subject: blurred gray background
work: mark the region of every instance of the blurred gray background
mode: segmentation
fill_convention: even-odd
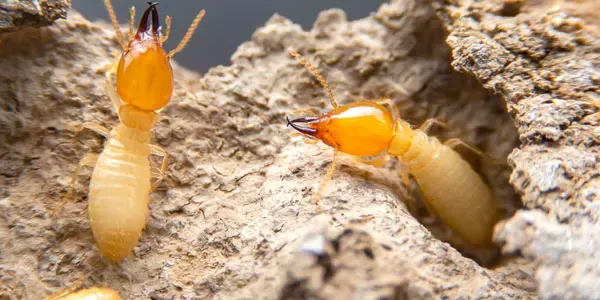
[[[195,16],[202,9],[206,9],[207,13],[197,29],[191,41],[185,49],[174,57],[184,67],[204,73],[211,67],[218,65],[229,65],[231,56],[241,43],[250,39],[253,32],[267,21],[274,13],[278,13],[301,25],[304,30],[309,30],[320,11],[331,8],[340,8],[344,10],[349,20],[359,19],[367,16],[379,7],[383,0],[231,0],[211,0],[207,1],[189,0],[167,0],[161,2],[158,8],[162,25],[167,14],[173,18],[171,35],[165,46],[168,51],[177,45]],[[91,20],[103,19],[109,22],[107,12],[102,0],[75,0],[72,4],[73,8]],[[147,7],[147,1],[137,0],[112,0],[120,24],[126,24],[129,19],[129,7],[136,6],[136,27],[142,13]]]

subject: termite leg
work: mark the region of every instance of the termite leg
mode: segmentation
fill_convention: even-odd
[[[69,128],[75,131],[76,135],[78,134],[86,128],[95,132],[101,135],[105,138],[107,138],[108,137],[110,133],[109,129],[108,129],[101,125],[97,123],[91,122],[85,122],[85,123],[78,125],[74,126],[67,124],[66,123],[67,128]]]
[[[322,192],[326,186],[327,184],[331,179],[335,170],[340,155],[338,154],[340,153],[336,148],[334,151],[334,156],[330,167],[326,174],[324,175],[323,180],[321,184],[313,196],[311,200],[311,203],[317,205],[317,211],[319,211],[320,207],[318,203],[319,197]]]
[[[89,154],[82,159],[79,163],[72,176],[70,186],[68,191],[66,195],[61,199],[56,208],[52,211],[52,215],[56,214],[64,204],[68,200],[72,199],[74,196],[74,190],[77,177],[81,169],[86,166],[94,167],[98,158],[98,154]]]
[[[157,179],[166,180],[166,181],[169,186],[170,187],[174,186],[174,183],[170,178],[166,177],[164,173],[163,174],[159,168],[152,168],[151,171],[151,179]],[[158,188],[158,185],[151,190],[152,191],[157,188]]]
[[[383,106],[388,106],[391,113],[394,120],[396,120],[400,117],[400,113],[398,108],[396,104],[395,106],[393,102],[390,98],[374,98],[376,99],[371,99],[367,101],[369,102],[373,102]],[[364,97],[353,97],[351,98],[355,101],[364,101]]]
[[[292,137],[301,136],[303,140],[304,143],[309,144],[316,144],[320,141],[319,140],[311,136],[306,135],[298,132],[293,132],[295,133],[291,133],[291,135]]]
[[[135,34],[135,17],[136,11],[134,6],[132,6],[129,11],[130,12],[129,27],[129,33],[128,37],[130,41],[131,40],[134,38]]]
[[[381,167],[387,163],[391,157],[387,154],[378,157],[373,160],[368,160],[361,157],[354,156],[350,156],[352,160],[356,161],[356,162],[364,164],[371,165],[375,167]]]
[[[336,101],[331,90],[331,89],[325,80],[315,67],[313,66],[299,54],[293,50],[289,51],[290,55],[295,57],[300,63],[304,65],[327,91],[328,97],[333,108],[337,108],[338,106]]]
[[[106,138],[109,136],[110,132],[107,128],[99,124],[91,122],[87,122],[83,124],[82,123],[80,131],[86,128],[95,132],[101,135]]]
[[[165,20],[166,27],[166,31],[164,36],[160,39],[161,44],[167,41],[170,35],[171,29],[171,17],[169,16],[167,16]]]
[[[310,138],[309,138],[305,136],[303,138],[303,142],[307,144],[311,144],[313,145],[318,143],[319,141],[318,139]]]
[[[85,278],[82,274],[79,279],[73,284],[71,286],[52,294],[52,295],[48,296],[45,300],[50,300],[59,299],[76,291],[83,283]]]
[[[168,164],[168,153],[162,148],[156,145],[150,145],[150,147],[152,154],[157,156],[162,157],[161,169],[157,170],[159,175],[155,176],[157,179],[153,184],[152,182],[151,191],[153,191],[161,184],[164,179]],[[153,176],[154,177],[154,173]]]
[[[407,191],[410,187],[411,182],[410,177],[410,171],[409,167],[404,164],[401,163],[398,167],[397,170],[399,176],[403,184],[407,189]]]
[[[500,160],[490,156],[484,153],[480,150],[457,138],[453,138],[446,140],[443,144],[453,149],[454,149],[460,145],[461,145],[471,151],[483,158],[485,160],[494,164],[504,165],[505,163]]]
[[[403,186],[406,190],[406,201],[405,203],[410,213],[416,212],[412,195],[413,188],[411,187],[412,183],[410,176],[410,170],[408,166],[401,162],[397,166],[396,171],[401,181]]]
[[[481,151],[461,140],[457,138],[452,138],[447,140],[443,142],[443,144],[453,149],[454,149],[458,146],[461,145],[478,155],[482,156],[484,155]]]
[[[121,100],[116,90],[116,88],[112,81],[112,75],[116,73],[116,69],[118,65],[118,60],[117,60],[111,65],[110,70],[106,72],[105,79],[105,89],[112,104],[114,109],[118,114],[121,104]]]
[[[151,185],[150,192],[153,192],[161,184],[165,177],[163,172],[160,169],[154,168],[151,171],[151,180],[152,178],[157,179]]]
[[[391,99],[387,98],[378,98],[380,99],[375,99],[371,101],[384,106],[386,105],[390,107],[390,111],[394,120],[397,120],[400,115],[398,108],[392,101]]]
[[[444,128],[448,125],[444,122],[434,118],[429,118],[431,119],[427,119],[419,128],[419,130],[424,131],[422,132],[426,133],[434,126],[432,125],[436,125]]]
[[[193,35],[194,32],[196,28],[204,16],[205,14],[205,10],[201,10],[194,19],[191,24],[184,36],[180,42],[176,47],[176,48],[170,51],[167,55],[170,58],[183,49],[189,41]]]

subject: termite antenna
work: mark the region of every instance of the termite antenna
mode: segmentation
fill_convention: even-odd
[[[165,33],[161,39],[161,43],[163,43],[167,41],[170,34],[171,28],[171,18],[170,16],[166,16],[165,21],[166,26],[166,30]]]
[[[182,50],[187,44],[192,37],[195,30],[206,13],[204,9],[197,14],[185,35],[178,45],[177,45],[175,49],[171,50],[168,54],[169,59],[170,58]]]
[[[111,21],[112,24],[116,34],[116,37],[123,50],[124,50],[128,49],[123,39],[123,36],[121,31],[120,30],[120,25],[117,18],[113,8],[110,0],[104,0],[104,3],[106,7],[110,17]]]
[[[299,54],[293,50],[289,50],[289,54],[294,57],[309,70],[312,74],[326,90],[327,91],[330,102],[333,107],[333,108],[337,108],[338,106],[331,90],[329,86],[325,80],[319,72],[307,61]]]
[[[134,38],[135,36],[135,25],[134,27],[135,21],[135,14],[136,12],[135,7],[132,6],[129,11],[130,15],[129,24],[129,28],[128,39],[130,40]]]

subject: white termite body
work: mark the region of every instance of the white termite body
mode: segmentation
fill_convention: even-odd
[[[111,133],[97,162],[91,179],[89,193],[89,216],[94,237],[102,254],[114,261],[121,260],[129,254],[139,239],[145,226],[145,221],[149,213],[148,207],[151,188],[151,177],[149,157],[150,153],[149,141],[151,136],[148,131],[130,128],[123,124],[119,124]]]

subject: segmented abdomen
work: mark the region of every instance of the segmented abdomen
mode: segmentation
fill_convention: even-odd
[[[109,139],[105,145],[104,150],[99,157],[91,179],[89,195],[89,213],[93,234],[99,249],[103,255],[114,261],[118,261],[126,257],[137,243],[145,226],[146,218],[149,214],[150,170],[150,166],[148,158],[148,151],[142,148],[147,146],[139,142],[133,147],[124,147],[117,136]]]
[[[411,172],[418,184],[425,199],[441,219],[468,242],[477,246],[486,246],[490,244],[493,232],[493,227],[497,220],[497,207],[491,191],[481,178],[472,168],[457,152],[442,144],[435,138],[428,137],[422,132],[416,131],[409,151],[404,154],[403,159],[409,166]]]
[[[78,291],[59,298],[51,298],[49,299],[66,300],[84,300],[82,299],[89,300],[121,300],[121,298],[117,292],[111,289],[105,288],[100,288],[94,287],[87,289]]]

